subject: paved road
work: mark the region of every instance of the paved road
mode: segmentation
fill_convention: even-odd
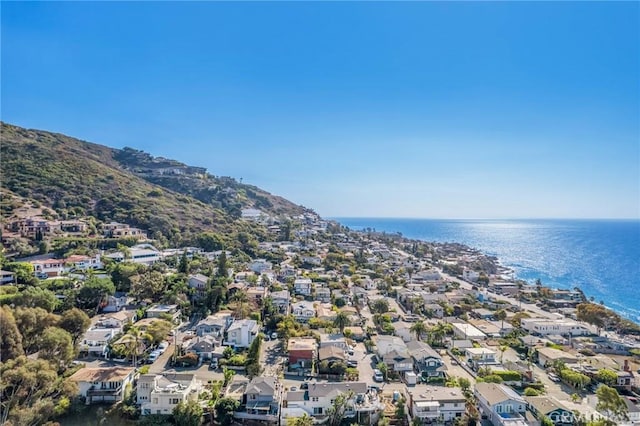
[[[274,340],[266,340],[262,343],[260,355],[260,362],[263,368],[262,376],[278,377],[283,370],[283,363],[286,358],[283,353],[282,344],[282,339],[276,339]]]

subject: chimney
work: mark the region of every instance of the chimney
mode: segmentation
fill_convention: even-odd
[[[623,370],[628,372],[629,371],[630,371],[629,363],[628,359],[625,359],[624,362]]]

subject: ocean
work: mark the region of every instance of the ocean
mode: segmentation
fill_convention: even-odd
[[[580,287],[587,297],[594,297],[595,302],[603,301],[605,305],[627,318],[640,323],[640,220],[452,220],[365,218],[333,218],[338,222],[354,230],[370,228],[391,233],[399,232],[407,238],[438,242],[459,242],[498,258],[501,264],[514,270],[516,278],[532,283],[538,278],[547,286],[570,289]]]

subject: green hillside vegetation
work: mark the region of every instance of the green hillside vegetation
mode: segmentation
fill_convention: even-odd
[[[61,219],[91,217],[103,222],[118,221],[147,230],[152,238],[165,238],[174,243],[189,241],[201,232],[210,231],[229,236],[242,232],[260,234],[259,226],[236,220],[242,207],[259,207],[269,214],[298,214],[305,209],[253,187],[241,184],[230,178],[215,178],[202,169],[189,167],[173,160],[158,160],[148,154],[131,149],[119,150],[44,131],[26,129],[3,123],[1,127],[2,188],[18,196],[52,208]],[[143,177],[138,169],[154,161],[156,165],[200,170],[199,178],[191,175],[182,177]],[[4,203],[2,207],[5,219],[15,205]],[[193,185],[193,179],[201,180],[201,184]],[[215,194],[229,194],[223,197]]]

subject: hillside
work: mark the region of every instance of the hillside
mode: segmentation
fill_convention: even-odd
[[[174,240],[208,230],[229,234],[253,227],[237,219],[242,208],[258,208],[272,216],[301,214],[306,209],[251,186],[242,184],[230,178],[216,178],[201,168],[193,168],[173,160],[155,158],[148,154],[128,148],[120,150],[45,131],[26,129],[2,122],[1,133],[0,159],[2,166],[1,187],[25,199],[34,200],[56,211],[61,218],[92,216],[101,221],[119,221],[148,230],[151,236],[158,232]],[[4,205],[3,214],[10,214],[11,209]]]

